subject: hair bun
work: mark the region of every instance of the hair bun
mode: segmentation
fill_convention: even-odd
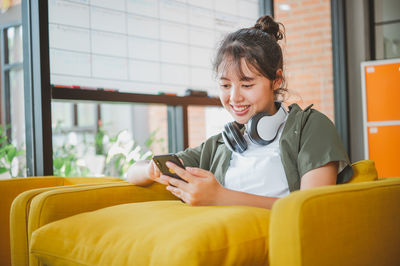
[[[268,15],[265,15],[259,18],[254,26],[255,29],[262,30],[262,31],[267,33],[274,37],[276,41],[282,40],[284,37],[284,28],[283,24],[275,21],[272,17]],[[283,29],[279,29],[281,25]]]

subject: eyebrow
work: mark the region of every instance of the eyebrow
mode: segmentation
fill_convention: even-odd
[[[249,77],[245,76],[241,78],[240,81],[252,81],[256,78],[252,77]]]
[[[245,76],[241,78],[240,81],[252,81],[256,78],[252,77],[249,77]],[[220,80],[225,80],[230,81],[228,78],[224,77],[220,77]]]

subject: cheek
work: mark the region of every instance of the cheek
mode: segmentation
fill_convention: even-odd
[[[230,96],[228,92],[224,91],[221,90],[219,93],[219,97],[222,104],[225,105],[225,103],[229,102]]]

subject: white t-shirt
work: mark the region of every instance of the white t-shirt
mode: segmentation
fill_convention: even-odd
[[[247,150],[242,153],[232,152],[229,168],[227,170],[225,178],[225,187],[233,190],[240,191],[263,196],[276,197],[282,197],[290,193],[280,154],[279,142],[284,126],[284,124],[280,127],[277,138],[271,143],[264,146],[255,144],[250,141],[248,136],[245,132],[244,136],[247,142],[248,146]]]

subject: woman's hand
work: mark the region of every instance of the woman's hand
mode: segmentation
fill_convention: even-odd
[[[164,185],[168,185],[168,182],[160,178],[161,177],[161,173],[158,167],[152,159],[148,164],[146,170],[146,171],[148,178],[156,182],[160,183]]]
[[[167,162],[166,166],[175,171],[176,174],[181,177],[184,181],[171,177],[165,175],[161,175],[160,179],[164,181],[168,184],[167,189],[176,196],[180,198],[189,205],[218,205],[218,202],[224,192],[224,188],[219,184],[215,177],[211,172],[198,168],[185,167],[186,169],[181,168],[171,162]]]

